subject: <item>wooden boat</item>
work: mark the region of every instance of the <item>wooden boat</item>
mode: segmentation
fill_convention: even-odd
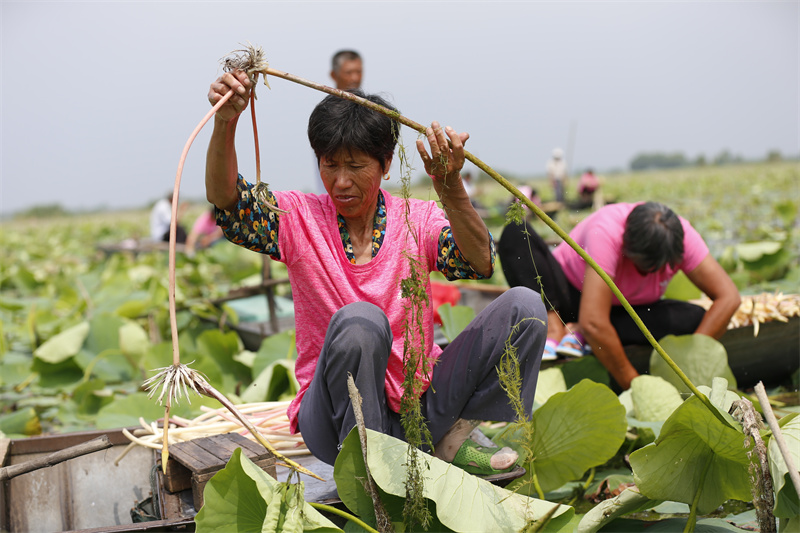
[[[115,460],[130,442],[119,430],[81,432],[62,435],[0,440],[0,466],[17,465],[91,440],[102,435],[107,435],[113,447],[10,478],[0,485],[0,532],[25,532],[79,531],[85,533],[102,531],[115,532],[130,532],[160,530],[193,524],[194,510],[191,494],[180,493],[172,494],[164,490],[162,481],[154,470],[158,458],[152,449],[136,447],[115,467]],[[155,500],[162,511],[159,520],[135,523],[131,514],[145,513],[149,497]]]

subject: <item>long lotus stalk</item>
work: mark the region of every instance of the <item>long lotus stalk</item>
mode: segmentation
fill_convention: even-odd
[[[173,189],[169,239],[169,278],[168,295],[170,324],[173,352],[173,365],[158,370],[156,374],[144,383],[145,388],[149,390],[151,398],[160,387],[162,389],[158,399],[160,404],[166,394],[164,423],[163,427],[162,470],[166,473],[169,454],[168,445],[169,418],[173,400],[177,403],[183,392],[189,398],[189,387],[197,394],[203,394],[216,399],[231,411],[265,448],[284,461],[293,469],[319,479],[317,475],[281,455],[246,418],[237,411],[231,402],[215,389],[197,372],[180,362],[180,356],[175,295],[176,283],[176,259],[177,225],[180,183],[183,169],[189,149],[202,128],[233,95],[233,91],[229,90],[212,108],[196,126],[185,145],[180,158]],[[267,64],[260,49],[256,49],[251,46],[240,56],[235,56],[226,60],[226,70],[241,69],[247,72],[254,86],[258,78],[258,74],[267,68]],[[261,201],[266,208],[281,213],[285,213],[267,202]],[[253,115],[255,143],[258,147],[257,132]],[[257,157],[258,174],[260,178],[260,161]],[[251,102],[256,97],[252,91]]]
[[[649,342],[668,365],[686,385],[711,411],[723,424],[729,425],[725,419],[711,403],[709,399],[701,393],[686,375],[671,358],[651,334],[627,300],[607,273],[559,226],[540,208],[501,175],[471,153],[465,150],[465,157],[506,189],[525,205],[585,260],[598,274],[609,287]],[[348,100],[352,101],[383,114],[406,126],[411,128],[424,135],[426,128],[420,124],[396,112],[374,103],[351,93],[320,84],[267,66],[259,72],[265,76],[270,75]]]

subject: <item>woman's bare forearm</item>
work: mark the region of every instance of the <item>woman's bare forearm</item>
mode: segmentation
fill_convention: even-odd
[[[207,200],[221,209],[229,210],[235,206],[238,198],[236,187],[238,176],[238,164],[235,146],[235,132],[238,116],[228,121],[215,117],[214,126],[207,153],[205,181]]]

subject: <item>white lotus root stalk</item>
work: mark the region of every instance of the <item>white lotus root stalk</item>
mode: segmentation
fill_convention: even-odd
[[[286,466],[307,475],[320,479],[317,475],[281,454],[261,433],[258,429],[247,417],[242,414],[230,400],[208,383],[202,374],[190,368],[186,364],[172,365],[158,369],[156,374],[144,382],[145,389],[150,392],[149,396],[151,399],[160,388],[160,393],[157,400],[160,405],[166,395],[165,417],[163,427],[162,466],[162,470],[166,473],[168,457],[168,440],[169,414],[172,402],[177,403],[184,393],[190,403],[189,389],[198,394],[215,399],[231,412],[256,439],[260,443],[278,459],[284,462]]]
[[[760,324],[773,321],[787,322],[793,317],[800,316],[800,295],[796,294],[785,295],[779,292],[746,296],[742,296],[740,306],[734,314],[728,325],[729,330],[752,325],[754,329],[754,338],[759,332]],[[704,298],[693,302],[708,310],[713,302],[709,298]]]

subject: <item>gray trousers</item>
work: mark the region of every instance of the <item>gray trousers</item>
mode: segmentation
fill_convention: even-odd
[[[521,393],[526,414],[530,416],[547,329],[547,314],[539,294],[525,287],[516,287],[507,291],[480,313],[444,350],[433,369],[431,385],[421,398],[421,410],[436,445],[458,418],[495,421],[513,421],[515,416],[505,392],[500,385],[496,368],[505,350],[506,341],[516,348],[523,385]],[[363,399],[362,408],[366,427],[405,440],[399,414],[389,408],[385,393],[385,377],[392,339],[389,323],[383,311],[373,304],[358,302],[343,307],[331,319],[312,381],[302,400],[298,415],[299,428],[310,451],[319,459],[333,465],[343,440],[356,424],[347,389],[347,376],[350,372]]]

